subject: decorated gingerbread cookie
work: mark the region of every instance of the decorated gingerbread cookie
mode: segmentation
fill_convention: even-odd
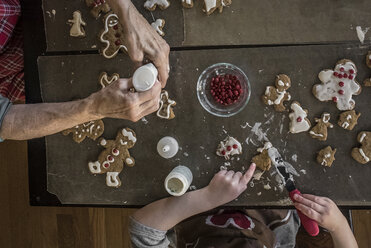
[[[218,9],[220,14],[223,10],[223,7],[228,6],[232,4],[232,0],[204,0],[204,11],[207,15],[211,15],[214,11]]]
[[[176,104],[176,102],[170,99],[167,91],[163,90],[162,91],[160,95],[160,106],[157,112],[157,116],[164,119],[171,119],[175,118],[175,114],[174,113],[173,108]]]
[[[104,88],[114,82],[118,80],[119,78],[119,74],[115,73],[114,72],[111,76],[107,76],[109,75],[105,72],[102,72],[99,77],[99,83],[102,87],[103,88]]]
[[[368,163],[371,159],[371,132],[365,131],[363,131],[359,133],[357,137],[357,141],[361,144],[361,147],[353,148],[352,153],[351,153],[353,158],[358,162],[362,164],[364,164]]]
[[[322,83],[314,85],[312,91],[315,97],[321,101],[331,101],[335,102],[339,110],[352,110],[355,106],[355,102],[352,98],[353,95],[358,95],[361,91],[361,87],[355,79],[357,74],[357,69],[355,65],[351,60],[344,59],[337,62],[334,70],[327,69],[320,72],[318,76]]]
[[[227,160],[231,159],[230,158],[230,156],[242,154],[242,147],[240,143],[234,138],[229,136],[223,141],[221,141],[217,148],[216,154],[223,157]]]
[[[124,44],[124,37],[122,28],[119,22],[118,16],[115,14],[109,13],[111,14],[106,15],[104,19],[104,30],[101,32],[100,39],[101,42],[104,43],[104,47],[101,52],[105,58],[113,58],[117,54],[120,49],[126,51],[128,50]]]
[[[146,0],[144,4],[144,6],[147,10],[152,11],[154,11],[155,10],[157,6],[162,10],[163,10],[169,7],[170,6],[170,2],[167,0]]]
[[[291,111],[289,115],[290,121],[290,132],[293,133],[297,133],[304,132],[309,130],[311,126],[311,123],[307,117],[308,110],[302,108],[300,104],[295,101],[290,105]]]
[[[63,131],[62,134],[65,135],[72,133],[72,137],[75,142],[80,143],[87,137],[93,140],[95,140],[103,134],[104,130],[104,124],[102,120],[94,120],[96,121],[92,121],[81,124]]]
[[[326,147],[318,152],[317,158],[317,162],[322,165],[327,167],[331,167],[332,164],[335,159],[336,148],[334,149],[333,149],[329,146]]]
[[[182,3],[183,7],[188,8],[192,8],[194,4],[193,0],[182,0]]]
[[[272,148],[272,144],[270,142],[266,142],[262,148],[258,148],[257,150],[260,154],[257,155],[252,158],[252,162],[256,164],[257,167],[264,171],[268,171],[271,167],[272,162],[268,154],[268,149],[271,148]]]
[[[371,52],[370,50],[366,56],[366,63],[369,68],[371,68]],[[368,78],[364,81],[364,85],[368,87],[370,87],[371,85],[371,77],[369,78]]]
[[[289,101],[291,98],[290,94],[285,90],[288,90],[291,86],[291,81],[289,77],[284,74],[280,74],[276,76],[275,85],[275,87],[271,86],[267,86],[265,92],[265,93],[262,97],[263,102],[267,105],[273,105],[276,111],[281,112],[286,110],[284,105],[284,101]]]
[[[119,173],[123,170],[124,163],[125,164],[130,167],[135,166],[135,160],[130,154],[128,149],[132,148],[135,144],[137,140],[136,135],[134,131],[128,128],[124,128],[118,132],[115,140],[108,140],[101,138],[99,144],[105,148],[100,154],[97,161],[88,163],[89,169],[92,174],[102,174],[106,173],[106,182],[107,186],[112,187],[118,187],[121,185],[121,181],[119,177]]]
[[[325,112],[325,113],[322,114],[321,118],[315,118],[315,122],[317,123],[311,130],[309,133],[310,134],[312,138],[317,139],[321,141],[326,141],[327,139],[328,133],[327,128],[333,128],[333,124],[330,123],[330,114]]]
[[[163,28],[165,24],[165,20],[163,19],[157,19],[155,22],[151,23],[151,25],[156,31],[160,36],[164,36],[165,34],[163,30]]]
[[[342,112],[339,116],[338,125],[343,128],[347,130],[351,130],[354,128],[357,123],[358,119],[361,115],[361,113],[356,113],[355,109],[350,111],[348,111]]]
[[[82,16],[80,11],[74,11],[73,14],[73,19],[68,20],[68,24],[71,25],[70,34],[70,36],[75,37],[85,37],[86,35],[84,28],[85,25],[86,27],[86,22],[83,21]]]
[[[85,0],[86,5],[91,8],[90,14],[91,13],[97,20],[102,13],[104,14],[107,13],[111,10],[110,7],[106,1],[107,0]]]

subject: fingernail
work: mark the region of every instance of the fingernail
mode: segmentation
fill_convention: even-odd
[[[300,199],[299,198],[299,195],[297,194],[296,194],[292,197],[296,200]]]
[[[250,166],[256,167],[256,164],[254,163],[253,162]]]

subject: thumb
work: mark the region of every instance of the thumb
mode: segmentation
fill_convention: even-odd
[[[241,178],[240,180],[240,184],[247,185],[248,183],[251,179],[253,175],[256,168],[256,164],[254,163],[252,163],[249,168]]]

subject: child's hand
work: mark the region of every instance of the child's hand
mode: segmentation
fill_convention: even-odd
[[[307,194],[300,195],[296,194],[294,197],[295,202],[294,204],[297,209],[310,218],[316,221],[321,226],[325,228],[331,232],[334,232],[348,226],[348,224],[344,216],[340,211],[334,202],[330,199],[325,197],[321,197],[313,195]]]
[[[246,190],[248,183],[252,177],[256,167],[254,163],[250,165],[248,171],[244,175],[240,172],[238,172],[223,170],[217,173],[213,178],[210,183],[206,188],[207,196],[208,201],[216,206],[222,205],[231,201],[237,198],[240,194]]]

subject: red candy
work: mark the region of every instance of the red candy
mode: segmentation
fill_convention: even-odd
[[[333,75],[336,77],[339,75],[338,72],[334,72]]]
[[[222,150],[221,153],[223,156],[226,154],[225,150]]]
[[[118,25],[116,24],[117,25],[113,26],[113,29],[116,30],[118,29]]]
[[[115,43],[115,45],[119,46],[121,43],[121,41],[120,40],[116,40]]]
[[[339,90],[338,92],[341,96],[342,94],[343,96],[344,92],[343,90]]]
[[[350,74],[354,74],[354,70],[352,69],[350,69],[349,72]]]
[[[349,75],[348,78],[352,80],[354,77],[353,75]]]
[[[339,73],[338,78],[343,78],[343,76],[344,75],[340,74]]]
[[[114,160],[114,159],[110,154],[107,158],[107,159],[109,162],[113,162]]]
[[[225,74],[227,75],[218,75],[210,79],[210,92],[215,101],[215,102],[219,103],[223,105],[229,105],[235,103],[241,96],[244,92],[241,86],[240,82],[237,78],[237,77],[230,74]]]
[[[344,82],[340,81],[339,84],[340,87],[343,87],[344,86]]]
[[[343,66],[342,68],[341,66],[340,71],[343,72],[344,70]]]
[[[107,162],[104,162],[103,165],[104,168],[107,168],[111,165]]]
[[[348,76],[345,72],[343,75],[344,78],[348,78]]]
[[[298,117],[297,120],[297,122],[302,122],[302,118],[300,117]]]
[[[337,97],[334,97],[332,98],[333,102],[337,102]]]
[[[232,149],[232,147],[231,146],[227,146],[227,151],[231,151]]]
[[[233,146],[234,149],[237,149],[238,147],[237,143],[236,145],[235,143]]]

